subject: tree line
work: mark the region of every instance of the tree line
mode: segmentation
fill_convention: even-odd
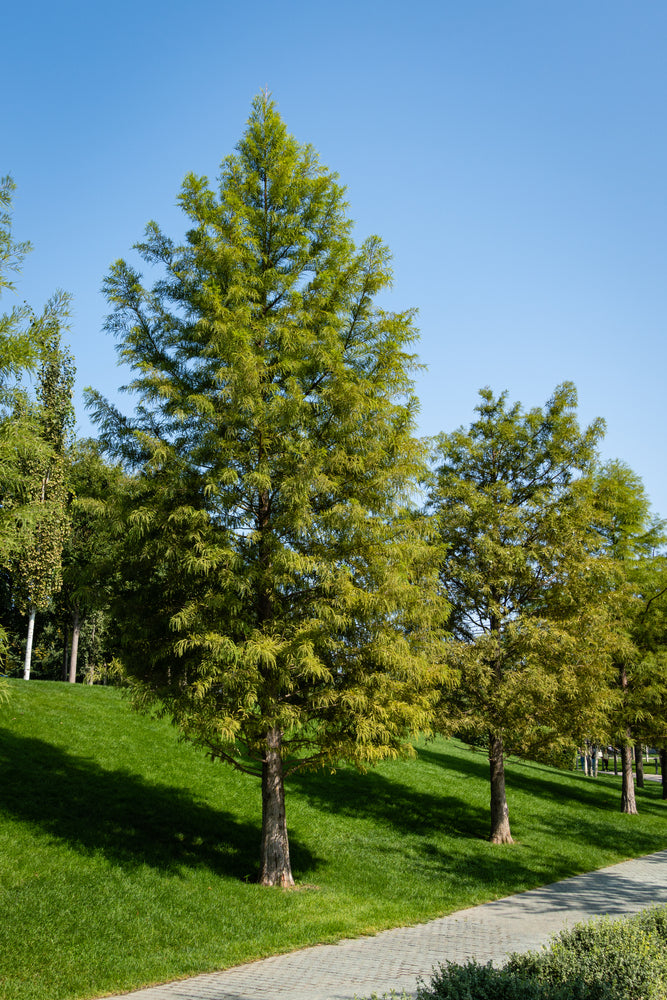
[[[613,741],[623,749],[623,810],[635,812],[631,748],[638,741],[667,746],[667,569],[664,524],[652,514],[641,480],[621,462],[600,463],[603,421],[579,428],[575,386],[560,384],[544,407],[528,410],[485,387],[470,425],[427,442],[416,437],[414,311],[388,312],[377,301],[392,279],[389,250],[376,235],[356,246],[342,186],[313,150],[290,136],[269,95],[260,95],[234,154],[224,158],[216,187],[205,177],[187,176],[178,199],[188,223],[184,239],[176,243],[152,221],[134,250],[158,277],[152,285],[125,259],[115,262],[103,286],[111,309],[106,326],[129,369],[134,412],[127,415],[91,388],[86,401],[99,432],[97,441],[72,439],[73,361],[62,341],[68,298],[59,292],[40,315],[18,308],[0,316],[0,612],[8,667],[19,629],[25,629],[23,677],[30,677],[33,628],[38,614],[50,663],[42,675],[77,680],[80,648],[85,648],[88,679],[119,679],[131,686],[136,705],[165,714],[212,757],[262,779],[261,883],[293,885],[285,811],[285,779],[297,770],[352,762],[360,767],[409,752],[416,732],[455,734],[489,753],[492,842],[512,841],[503,767],[508,752],[547,759],[584,740]],[[11,180],[0,189],[0,293],[29,248],[11,237]]]

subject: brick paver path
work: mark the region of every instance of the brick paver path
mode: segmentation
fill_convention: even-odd
[[[412,992],[419,977],[427,979],[434,965],[447,960],[462,962],[471,957],[500,964],[510,952],[537,948],[565,926],[600,915],[614,916],[632,913],[653,904],[667,903],[667,850],[455,913],[425,924],[382,932],[376,936],[342,941],[335,945],[323,945],[176,982],[140,990],[108,1000],[350,1000],[392,990]]]

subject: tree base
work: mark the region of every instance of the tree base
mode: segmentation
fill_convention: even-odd
[[[263,887],[272,888],[279,887],[283,889],[295,889],[297,888],[291,873],[282,873],[281,875],[274,877],[264,876],[258,880],[258,884]]]
[[[489,838],[489,842],[495,844],[514,844],[515,842],[510,833],[501,831],[492,834]]]

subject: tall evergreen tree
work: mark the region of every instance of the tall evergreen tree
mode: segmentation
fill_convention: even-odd
[[[607,693],[606,678],[615,634],[609,628],[615,565],[593,550],[594,513],[592,469],[603,426],[599,420],[582,432],[576,421],[576,391],[570,383],[558,387],[546,407],[524,412],[519,403],[509,406],[506,393],[496,397],[488,388],[481,391],[476,420],[468,427],[439,437],[437,445],[438,466],[431,502],[446,552],[441,569],[442,588],[451,604],[449,660],[460,671],[461,687],[446,700],[447,721],[472,741],[489,747],[492,843],[512,842],[505,786],[504,758],[507,752],[529,752],[533,747],[558,743],[606,724]]]
[[[150,289],[125,261],[115,263],[105,287],[114,309],[108,325],[134,375],[129,387],[138,399],[136,415],[127,419],[93,392],[90,399],[106,445],[137,471],[126,526],[125,599],[117,608],[128,637],[123,657],[146,699],[157,699],[188,737],[243,771],[262,776],[261,884],[293,884],[285,818],[284,777],[296,769],[341,761],[373,761],[405,751],[408,733],[429,725],[437,670],[440,607],[435,585],[434,557],[424,521],[411,507],[415,481],[424,473],[425,449],[413,436],[416,405],[412,382],[413,313],[385,313],[373,300],[390,282],[389,252],[376,236],[355,248],[342,187],[310,148],[290,137],[270,98],[258,96],[236,154],[224,159],[217,193],[203,177],[187,176],[179,200],[191,226],[184,244],[176,244],[150,222],[138,251],[163,277]]]

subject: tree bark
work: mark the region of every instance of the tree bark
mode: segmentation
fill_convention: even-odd
[[[644,788],[643,754],[642,753],[643,749],[642,744],[636,743],[634,750],[635,761],[636,783],[637,788]]]
[[[261,861],[259,883],[264,886],[280,886],[284,888],[295,886],[291,870],[286,822],[284,782],[282,760],[280,751],[282,734],[278,727],[268,730],[266,741],[267,750],[262,766],[262,828]]]
[[[69,648],[69,630],[67,620],[63,624],[63,659],[62,664],[63,668],[62,675],[62,680],[67,683],[68,679]]]
[[[506,797],[503,748],[502,737],[490,733],[489,751],[491,806],[491,826],[490,841],[497,844],[508,843],[513,843],[509,821],[509,814]]]
[[[31,608],[29,613],[28,626],[24,664],[24,668],[23,679],[27,681],[30,677],[32,650],[36,612],[36,608]]]
[[[75,609],[73,613],[72,641],[71,648],[69,674],[69,683],[76,683],[78,651],[78,645],[80,633],[80,619],[79,610]]]
[[[667,749],[660,749],[659,753],[660,755],[660,763],[662,783],[662,796],[663,800],[667,798]]]
[[[617,752],[617,748],[615,747],[613,748],[614,770],[615,777],[618,773]]]
[[[632,767],[633,749],[629,742],[624,742],[621,747],[622,769],[622,783],[621,812],[629,814],[636,814],[637,810],[635,798],[634,781]]]

